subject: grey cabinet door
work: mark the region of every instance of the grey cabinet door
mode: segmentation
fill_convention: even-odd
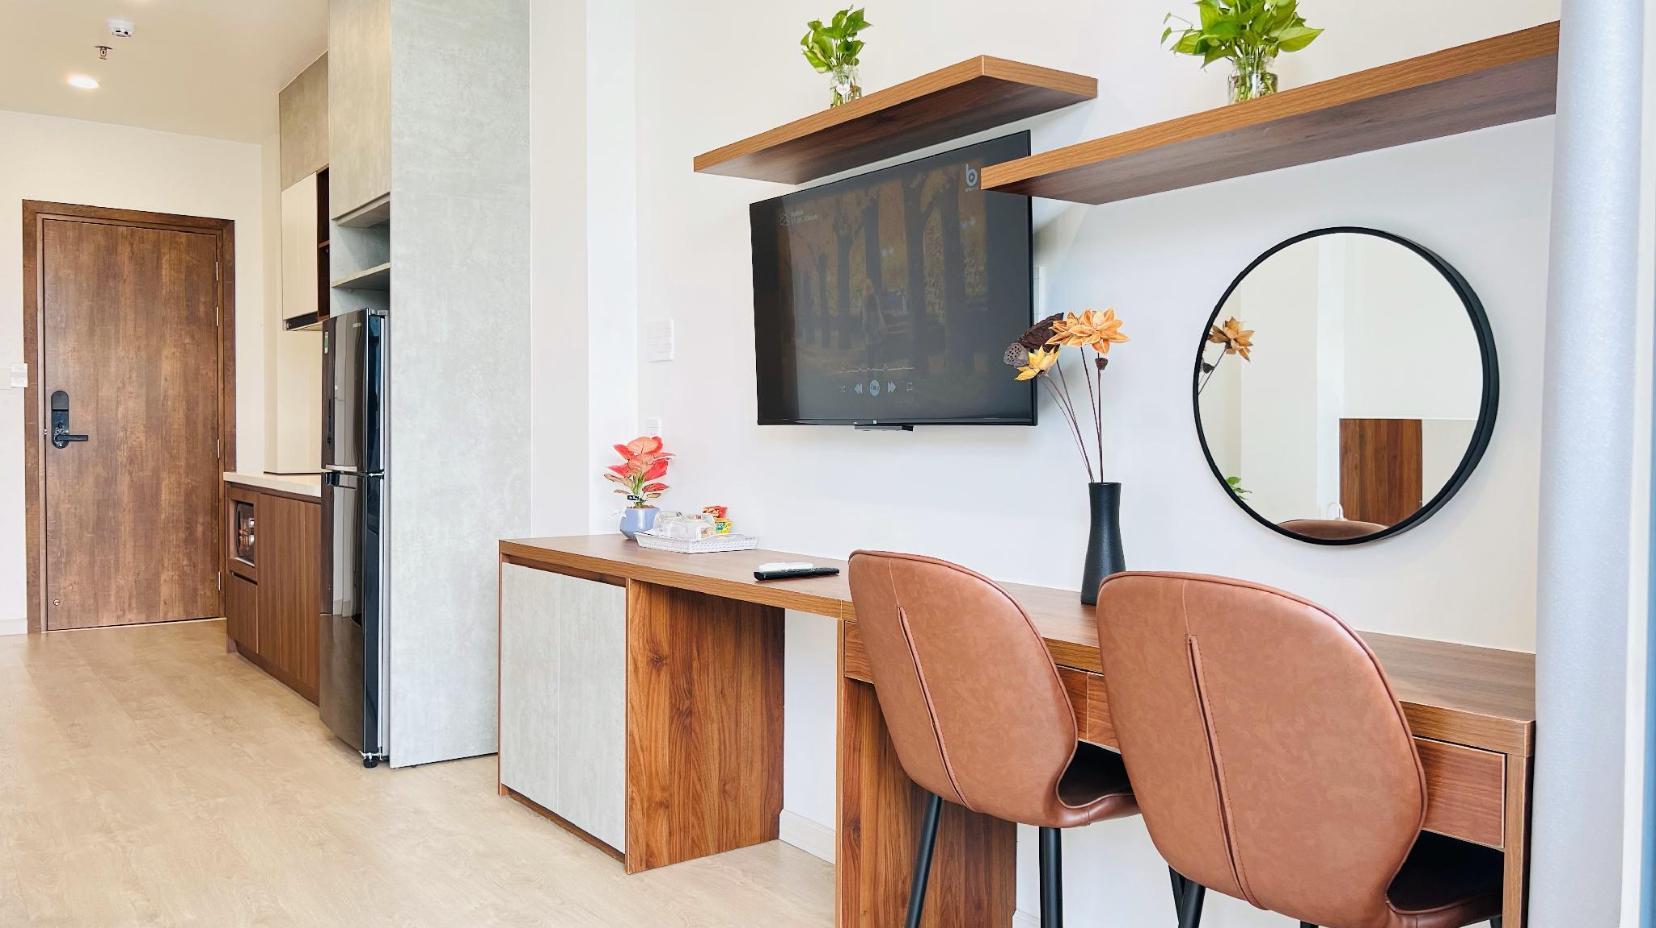
[[[626,595],[624,588],[512,565],[501,566],[500,782],[620,851],[625,852],[625,651]]]
[[[337,218],[391,192],[391,69],[389,0],[330,0],[328,74],[329,218]]]

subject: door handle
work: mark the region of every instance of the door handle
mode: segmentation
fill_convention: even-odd
[[[50,402],[51,428],[51,443],[55,448],[64,449],[71,442],[87,442],[90,435],[69,433],[69,397],[66,391],[58,390],[51,395]]]

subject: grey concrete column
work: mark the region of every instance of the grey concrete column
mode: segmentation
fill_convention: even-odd
[[[1564,0],[1546,342],[1540,521],[1538,620],[1538,741],[1533,825],[1530,915],[1533,926],[1616,926],[1620,917],[1622,864],[1628,592],[1638,226],[1642,5],[1628,0]]]

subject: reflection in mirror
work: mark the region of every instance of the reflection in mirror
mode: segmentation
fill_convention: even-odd
[[[1393,236],[1362,229],[1330,229],[1301,236],[1267,253],[1234,283],[1210,319],[1195,373],[1198,425],[1211,466],[1239,503],[1259,520],[1293,537],[1325,544],[1350,544],[1408,528],[1442,505],[1472,470],[1488,441],[1496,404],[1495,358],[1486,317],[1464,279],[1434,255]]]

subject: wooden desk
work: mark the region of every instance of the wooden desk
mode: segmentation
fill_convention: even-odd
[[[616,535],[502,541],[501,562],[626,587],[626,870],[634,872],[775,839],[781,803],[782,609],[839,619],[836,924],[884,928],[901,922],[924,795],[901,771],[875,698],[845,576],[760,584],[751,575],[760,562],[802,560],[844,568],[845,562],[769,551],[689,556],[644,550]],[[1526,886],[1529,798],[1534,736],[1534,655],[1364,632],[1388,673],[1414,733],[1428,783],[1427,829],[1502,850],[1506,853],[1505,922],[1508,928],[1522,928]],[[1015,905],[1015,827],[949,805],[934,863],[926,925],[1008,925]],[[1037,624],[1060,670],[1085,740],[1114,746],[1093,613],[1073,591],[1004,583]]]

